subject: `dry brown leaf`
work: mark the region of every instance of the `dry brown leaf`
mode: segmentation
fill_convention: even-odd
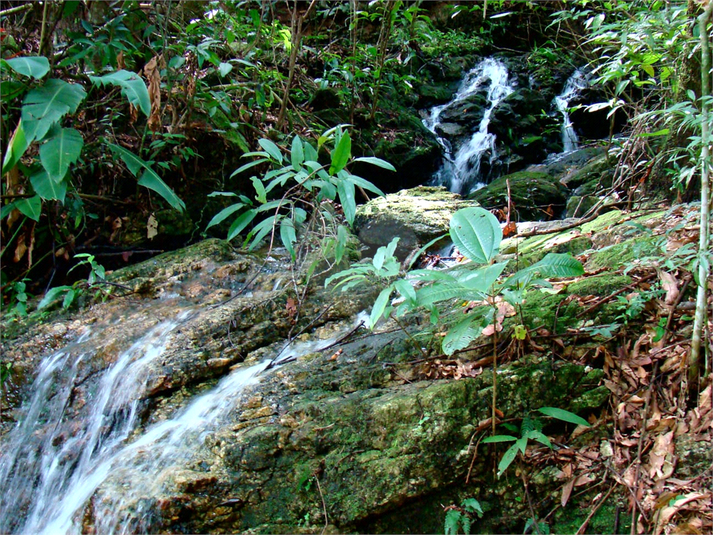
[[[150,240],[154,238],[158,233],[158,222],[154,215],[155,214],[151,214],[147,222],[147,238]]]
[[[567,481],[567,483],[563,486],[561,500],[560,502],[562,507],[565,507],[569,499],[574,486],[575,481],[573,477]]]
[[[151,110],[147,125],[152,132],[158,132],[162,130],[161,117],[161,99],[160,84],[161,82],[159,66],[159,56],[155,56],[144,66],[144,73],[148,81],[148,89],[151,105]]]
[[[663,271],[659,271],[658,275],[661,281],[662,289],[666,291],[665,304],[668,305],[673,305],[678,298],[680,292],[679,291],[678,282],[676,278],[670,273]]]

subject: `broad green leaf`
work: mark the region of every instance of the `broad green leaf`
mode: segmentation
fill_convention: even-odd
[[[351,155],[351,140],[348,132],[344,132],[339,141],[339,143],[332,153],[331,158],[331,164],[329,172],[330,175],[335,175],[345,167]]]
[[[17,200],[2,206],[0,209],[0,220],[1,220],[8,216],[12,211],[16,209],[16,204]]]
[[[131,173],[135,176],[143,169],[144,171],[137,183],[160,194],[174,209],[181,211],[185,210],[185,204],[175,193],[151,168],[149,164],[127,149],[118,145],[108,143],[109,148],[122,159]]]
[[[335,260],[338,264],[340,262],[345,252],[348,240],[348,231],[346,227],[342,225],[339,225],[337,231],[337,238],[335,246]]]
[[[483,440],[482,443],[495,443],[510,442],[514,442],[518,440],[517,437],[509,435],[497,435],[488,437]]]
[[[389,302],[392,290],[391,286],[382,290],[376,300],[373,306],[369,321],[370,327],[372,330],[378,321],[386,310]]]
[[[70,128],[53,128],[50,132],[51,137],[44,144],[40,146],[39,152],[42,165],[47,172],[50,178],[56,182],[60,182],[65,176],[69,168],[70,164],[76,162],[80,155],[84,142],[82,136],[76,129]]]
[[[48,59],[43,56],[23,56],[0,61],[19,74],[36,79],[41,79],[50,71],[50,65]]]
[[[304,161],[304,149],[302,141],[299,136],[295,136],[293,140],[291,152],[291,162],[294,169],[297,170],[301,168]]]
[[[420,288],[417,292],[418,304],[421,306],[429,306],[444,301],[456,298],[463,300],[481,300],[485,298],[486,294],[480,291],[467,288],[460,284],[456,283],[443,282],[437,281],[434,284]]]
[[[296,234],[294,225],[292,220],[286,218],[282,220],[280,227],[280,235],[282,243],[290,254],[293,262],[296,258],[296,254],[294,248],[294,244],[296,241]]]
[[[79,84],[70,84],[62,80],[54,79],[49,79],[43,86],[32,90],[26,96],[23,102],[22,112],[23,126],[28,142],[42,139],[53,124],[57,122],[68,113],[74,113],[86,96],[84,89]]]
[[[255,177],[251,177],[252,183],[256,191],[256,199],[261,203],[267,203],[266,195],[266,191],[263,182],[259,178]]]
[[[491,265],[482,267],[471,272],[467,272],[458,278],[460,283],[467,288],[481,292],[488,292],[497,280],[508,263],[502,262]]]
[[[213,217],[207,226],[206,229],[210,228],[215,225],[219,224],[232,214],[244,207],[244,203],[236,203],[232,205],[225,208]]]
[[[366,163],[395,172],[396,170],[394,166],[388,162],[379,158],[373,157],[360,157],[353,160],[355,162],[362,162]]]
[[[30,181],[35,192],[44,200],[59,200],[60,202],[64,202],[67,190],[67,181],[63,180],[57,181],[51,179],[45,169],[41,169],[30,177]]]
[[[500,243],[502,239],[502,232],[499,224],[494,215],[482,208],[474,207],[457,211],[450,220],[450,237],[462,254],[474,262],[487,263],[498,253]]]
[[[252,221],[256,215],[256,211],[251,209],[242,214],[234,221],[229,230],[227,237],[226,238],[228,242],[240,234]]]
[[[339,200],[343,210],[346,219],[349,224],[353,225],[356,212],[356,206],[355,189],[353,183],[345,180],[340,180],[337,184],[337,188],[339,195]]]
[[[78,293],[76,289],[72,288],[72,289],[68,290],[64,297],[63,303],[62,304],[62,308],[66,310],[71,306],[75,299]]]
[[[261,158],[261,159],[250,162],[242,166],[234,171],[230,176],[230,178],[235,177],[233,176],[237,175],[246,170],[261,164],[265,162],[270,161],[266,158]]]
[[[233,67],[230,63],[223,62],[219,63],[218,68],[220,75],[224,77],[225,76],[232,71]]]
[[[151,112],[151,102],[147,87],[144,81],[138,74],[124,70],[118,70],[102,76],[90,76],[90,80],[96,85],[113,85],[121,88],[121,92],[133,106],[140,109],[148,117]]]
[[[501,459],[498,465],[498,472],[497,476],[499,478],[515,459],[517,455],[519,449],[517,443],[511,446],[505,453]]]
[[[442,348],[445,354],[451,355],[456,351],[468,347],[482,332],[482,326],[474,321],[474,317],[467,316],[454,326],[449,329],[447,335],[443,338]]]
[[[405,298],[410,301],[415,302],[416,300],[416,294],[415,290],[411,284],[407,281],[403,279],[398,279],[394,284],[395,289]]]
[[[573,413],[565,410],[553,407],[543,407],[537,410],[543,414],[566,422],[584,426],[589,427],[590,425],[587,421]]]
[[[22,120],[20,120],[7,146],[7,149],[3,160],[2,169],[2,175],[12,170],[20,159],[30,144],[26,138],[22,124]]]
[[[515,446],[524,454],[525,454],[527,446],[528,440],[525,436],[519,438],[516,442],[514,446]]]
[[[543,278],[569,278],[583,275],[584,269],[581,263],[569,254],[548,253],[544,258],[535,264],[519,271],[507,279],[504,286],[511,287],[524,282],[527,285],[537,275]]]
[[[380,196],[384,196],[384,193],[380,189],[370,182],[356,175],[348,174],[346,178],[355,184],[355,185],[360,187],[367,191],[372,192]]]
[[[283,162],[283,157],[280,149],[275,143],[268,139],[263,138],[258,141],[259,145],[264,149],[273,160],[280,164]]]
[[[14,207],[22,213],[22,214],[35,221],[39,221],[42,203],[40,195],[35,195],[35,196],[14,201]]]
[[[282,215],[274,215],[267,218],[256,225],[251,233],[252,242],[249,247],[249,250],[254,250],[269,233],[273,232],[274,228],[282,218]]]
[[[550,448],[552,448],[551,442],[547,436],[540,431],[536,430],[531,430],[523,435],[525,439],[534,440]]]
[[[72,290],[72,286],[58,286],[60,287],[55,287],[48,290],[43,298],[39,303],[37,307],[38,311],[48,306],[58,299],[61,295],[70,290]]]

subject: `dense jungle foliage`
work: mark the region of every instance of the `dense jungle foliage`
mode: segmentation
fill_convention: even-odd
[[[516,173],[562,150],[559,117],[547,107],[575,70],[582,69],[589,83],[583,98],[568,109],[586,144],[606,146],[611,173],[588,212],[575,215],[594,218],[603,207],[632,211],[660,200],[699,203],[698,238],[685,244],[668,266],[696,290],[696,306],[689,319],[690,352],[684,361],[692,400],[709,385],[708,281],[710,268],[710,62],[711,3],[679,0],[484,0],[476,2],[428,2],[420,0],[246,0],[176,1],[8,0],[0,7],[0,134],[2,145],[0,284],[3,318],[42,318],[52,309],[72,310],[129,290],[106,276],[109,272],[210,237],[224,238],[244,250],[283,246],[301,277],[326,277],[326,283],[347,290],[364,284],[379,288],[370,317],[371,326],[426,309],[433,323],[442,325],[452,299],[466,300],[464,316],[449,321],[437,341],[444,356],[453,356],[485,334],[495,342],[506,318],[518,314],[512,340],[530,341],[531,332],[523,316],[526,292],[549,277],[581,277],[586,269],[569,254],[549,253],[514,271],[497,256],[511,220],[509,181],[504,211],[469,208],[457,211],[450,223],[450,238],[466,259],[483,267],[443,273],[419,269],[410,276],[427,285],[416,290],[405,278],[407,262],[396,253],[398,239],[374,251],[370,261],[359,263],[354,229],[357,207],[374,198],[431,182],[444,150],[423,122],[432,107],[451,100],[463,75],[485,56],[504,57],[515,76],[532,91],[498,119],[498,136],[506,140],[503,168]],[[498,477],[534,442],[553,448],[539,418],[548,417],[586,428],[587,421],[565,410],[545,406],[538,417],[496,432],[496,376],[493,372],[492,435],[482,443],[512,442],[498,464]],[[445,533],[469,532],[472,521],[484,514],[476,499],[447,507]],[[666,294],[666,286],[653,288],[641,304],[633,297],[620,307],[617,328],[639,315],[648,302]],[[533,515],[527,531],[541,533],[550,529]],[[611,335],[608,325],[587,325],[593,335]],[[0,383],[11,373],[11,362],[0,361]],[[658,329],[670,328],[672,314],[659,320]]]

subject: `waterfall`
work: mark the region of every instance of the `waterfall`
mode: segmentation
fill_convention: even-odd
[[[4,447],[6,453],[0,461],[0,533],[21,530],[25,533],[38,533],[50,522],[65,514],[81,493],[100,480],[107,474],[97,470],[107,458],[111,458],[135,428],[139,401],[147,382],[150,363],[164,352],[166,335],[178,325],[178,321],[168,321],[155,326],[123,353],[105,370],[94,399],[88,400],[91,404],[88,416],[79,429],[68,432],[62,425],[75,388],[80,381],[79,370],[95,353],[91,343],[100,339],[100,335],[85,334],[69,347],[52,355],[43,362],[32,388],[33,394],[23,419],[11,433]],[[53,533],[67,532],[61,528]]]
[[[569,102],[578,95],[582,89],[586,88],[588,84],[586,76],[583,69],[576,69],[565,84],[562,93],[555,97],[554,103],[558,111],[561,113],[563,121],[561,131],[563,148],[563,152],[567,153],[577,149],[579,141],[568,113],[569,107]]]
[[[32,534],[81,533],[83,521],[88,514],[97,533],[105,534],[150,531],[157,500],[164,491],[170,492],[171,475],[178,469],[185,468],[209,435],[219,429],[239,404],[246,386],[258,383],[262,372],[306,354],[331,346],[337,338],[286,344],[275,358],[263,360],[255,365],[236,368],[212,388],[193,398],[173,415],[139,433],[138,411],[151,375],[151,365],[164,354],[171,332],[191,319],[188,312],[182,312],[174,319],[154,326],[102,371],[94,397],[87,400],[88,414],[79,427],[70,432],[62,425],[70,417],[66,414],[77,384],[82,381],[80,370],[95,356],[102,335],[88,333],[69,346],[45,359],[32,386],[33,395],[24,408],[24,416],[5,441],[4,448],[7,453],[0,459],[0,533],[19,533]],[[364,314],[360,314],[355,323],[363,322]]]
[[[514,91],[513,84],[509,79],[507,68],[501,61],[487,57],[466,74],[453,99],[446,104],[434,107],[423,123],[437,138],[444,150],[444,164],[433,179],[438,185],[445,185],[454,193],[467,193],[484,185],[481,170],[482,159],[488,152],[490,165],[497,160],[497,153],[495,144],[496,136],[488,131],[491,117],[494,110],[504,99]],[[468,141],[455,147],[446,139],[440,135],[438,130],[442,123],[441,118],[444,111],[460,106],[470,97],[483,90],[487,91],[486,108],[477,130]]]

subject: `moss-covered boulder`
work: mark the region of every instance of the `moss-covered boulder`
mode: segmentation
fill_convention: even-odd
[[[488,209],[506,209],[508,205],[508,182],[510,190],[510,197],[515,213],[511,217],[516,220],[524,221],[553,219],[562,213],[565,207],[566,199],[566,189],[555,179],[544,173],[522,171],[498,178],[491,183],[469,195],[468,198],[476,201]]]
[[[460,195],[448,192],[442,187],[426,187],[422,186],[377,198],[359,207],[355,219],[355,229],[360,240],[371,250],[387,244],[395,237],[400,237],[396,255],[403,258],[415,249],[448,232],[450,219],[455,211],[470,206],[478,206],[477,202],[462,199]]]

